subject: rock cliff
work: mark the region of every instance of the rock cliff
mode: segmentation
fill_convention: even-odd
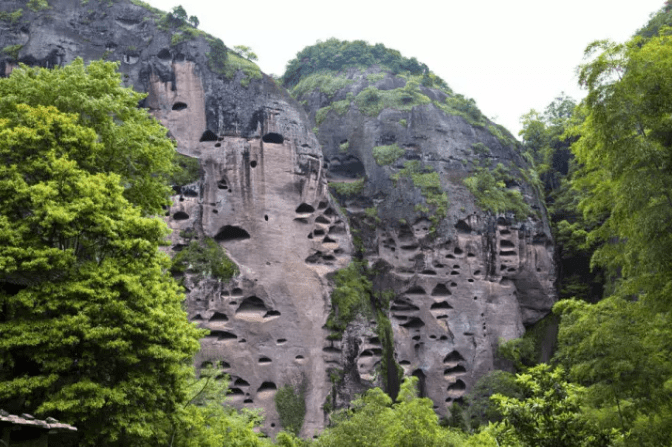
[[[482,117],[477,121],[446,106],[455,95],[445,89],[426,87],[377,67],[345,70],[328,76],[347,80],[330,94],[309,87],[298,93],[299,104],[286,90],[249,63],[226,51],[221,42],[200,32],[166,22],[165,15],[138,2],[112,1],[49,0],[48,8],[27,8],[25,1],[4,1],[0,7],[0,72],[8,75],[18,62],[55,68],[77,58],[118,60],[125,84],[148,94],[143,104],[168,128],[180,154],[199,161],[200,177],[190,184],[179,185],[165,219],[173,230],[171,251],[178,252],[192,240],[214,239],[238,265],[241,272],[230,282],[189,274],[184,277],[189,319],[212,331],[203,341],[196,366],[221,361],[231,378],[231,402],[238,407],[264,408],[266,430],[272,434],[281,428],[274,400],[275,393],[287,384],[304,396],[307,409],[302,434],[308,436],[324,427],[327,409],[346,404],[354,394],[376,384],[392,388],[397,364],[405,374],[419,376],[422,394],[432,399],[441,415],[496,363],[495,349],[499,340],[522,336],[524,328],[548,313],[555,298],[553,248],[545,213],[527,178],[528,167],[505,132]],[[369,262],[365,272],[372,281],[372,294],[385,294],[390,308],[378,305],[378,317],[365,312],[350,322],[342,336],[327,328],[335,273],[355,259]],[[463,180],[473,178],[472,186],[483,189],[477,174],[487,177],[499,162],[507,178],[495,178],[497,192],[515,192],[530,209],[524,215],[488,210]],[[408,93],[397,103],[379,103],[373,92]],[[387,320],[393,336],[388,346],[382,328]]]

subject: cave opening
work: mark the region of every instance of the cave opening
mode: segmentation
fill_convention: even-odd
[[[208,129],[202,135],[199,141],[201,142],[218,141],[217,136],[215,133]]]
[[[250,234],[245,230],[237,226],[226,225],[216,234],[215,239],[217,241],[222,241],[220,242],[235,240],[244,240],[250,238]]]
[[[284,138],[281,134],[273,132],[270,132],[263,135],[262,140],[264,143],[283,144],[284,140]]]

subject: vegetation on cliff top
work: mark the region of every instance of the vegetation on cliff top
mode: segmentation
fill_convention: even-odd
[[[289,88],[294,87],[303,79],[314,73],[326,71],[341,71],[350,67],[363,67],[367,68],[373,65],[378,65],[395,73],[407,72],[415,75],[429,73],[427,66],[418,62],[415,58],[404,58],[399,51],[389,49],[381,44],[371,45],[364,41],[359,40],[350,42],[331,38],[324,42],[319,42],[300,51],[295,58],[288,62],[282,80],[284,85]]]

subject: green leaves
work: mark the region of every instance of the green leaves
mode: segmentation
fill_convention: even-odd
[[[610,446],[610,433],[599,429],[581,414],[580,407],[580,399],[583,392],[582,388],[566,381],[563,368],[551,369],[550,366],[542,364],[529,370],[524,374],[517,375],[516,382],[523,390],[524,398],[520,399],[496,394],[492,397],[505,419],[504,425],[508,431],[521,441],[522,445],[540,447],[577,446]]]
[[[500,162],[495,169],[491,171],[487,168],[477,168],[473,175],[463,180],[464,184],[475,197],[479,207],[495,214],[504,213],[508,211],[514,213],[517,219],[522,220],[526,218],[531,212],[530,206],[524,200],[522,195],[519,190],[507,187],[507,181],[512,183],[512,178],[507,172],[505,168]]]
[[[162,205],[167,205],[170,191],[165,178],[175,170],[172,163],[174,151],[173,143],[166,138],[166,130],[143,109],[138,108],[138,104],[145,96],[122,87],[116,63],[97,61],[86,66],[81,59],[76,59],[70,66],[52,70],[23,67],[14,70],[9,78],[0,79],[0,108],[2,117],[11,118],[18,105],[55,107],[59,112],[76,116],[76,123],[86,132],[95,136],[91,152],[83,147],[77,150],[79,137],[61,138],[61,144],[65,144],[64,151],[83,168],[93,173],[115,173],[121,176],[124,187],[124,196],[132,203],[139,205],[145,214],[160,214]],[[23,142],[40,141],[40,135],[49,135],[36,129],[24,131]]]
[[[0,82],[0,216],[0,406],[14,412],[28,412],[53,416],[79,426],[79,445],[147,445],[149,440],[164,439],[166,419],[184,399],[192,355],[199,349],[198,338],[205,334],[188,322],[182,307],[183,293],[168,273],[169,259],[157,249],[169,232],[162,220],[146,216],[167,202],[167,186],[161,176],[172,171],[173,144],[165,138],[165,130],[136,107],[140,95],[121,87],[113,64],[93,63],[86,68],[81,61],[56,71],[22,68],[15,70],[10,78]]]
[[[433,409],[433,403],[429,398],[417,398],[417,378],[411,377],[404,380],[395,404],[390,397],[378,388],[370,389],[361,397],[353,401],[349,409],[335,413],[332,417],[333,426],[322,433],[315,443],[319,447],[339,447],[343,446],[378,447],[396,446],[403,447],[450,447],[463,445],[464,437],[459,434],[443,428],[439,425],[437,416]]]

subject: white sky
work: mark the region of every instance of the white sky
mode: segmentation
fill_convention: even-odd
[[[146,0],[152,5],[167,12],[181,3],[189,15],[198,16],[202,30],[222,39],[227,46],[248,45],[259,57],[258,63],[264,73],[282,75],[287,62],[305,47],[332,37],[344,40],[365,40],[371,44],[382,43],[389,48],[398,50],[406,57],[415,57],[448,83],[455,92],[474,98],[484,114],[507,128],[516,136],[520,128],[519,117],[533,108],[542,111],[562,90],[578,101],[583,95],[576,82],[576,67],[581,63],[585,46],[597,39],[626,40],[648,21],[650,15],[663,7],[664,0],[416,0],[403,2],[360,0],[343,0],[323,3],[312,0],[242,0],[219,2],[215,0]]]

